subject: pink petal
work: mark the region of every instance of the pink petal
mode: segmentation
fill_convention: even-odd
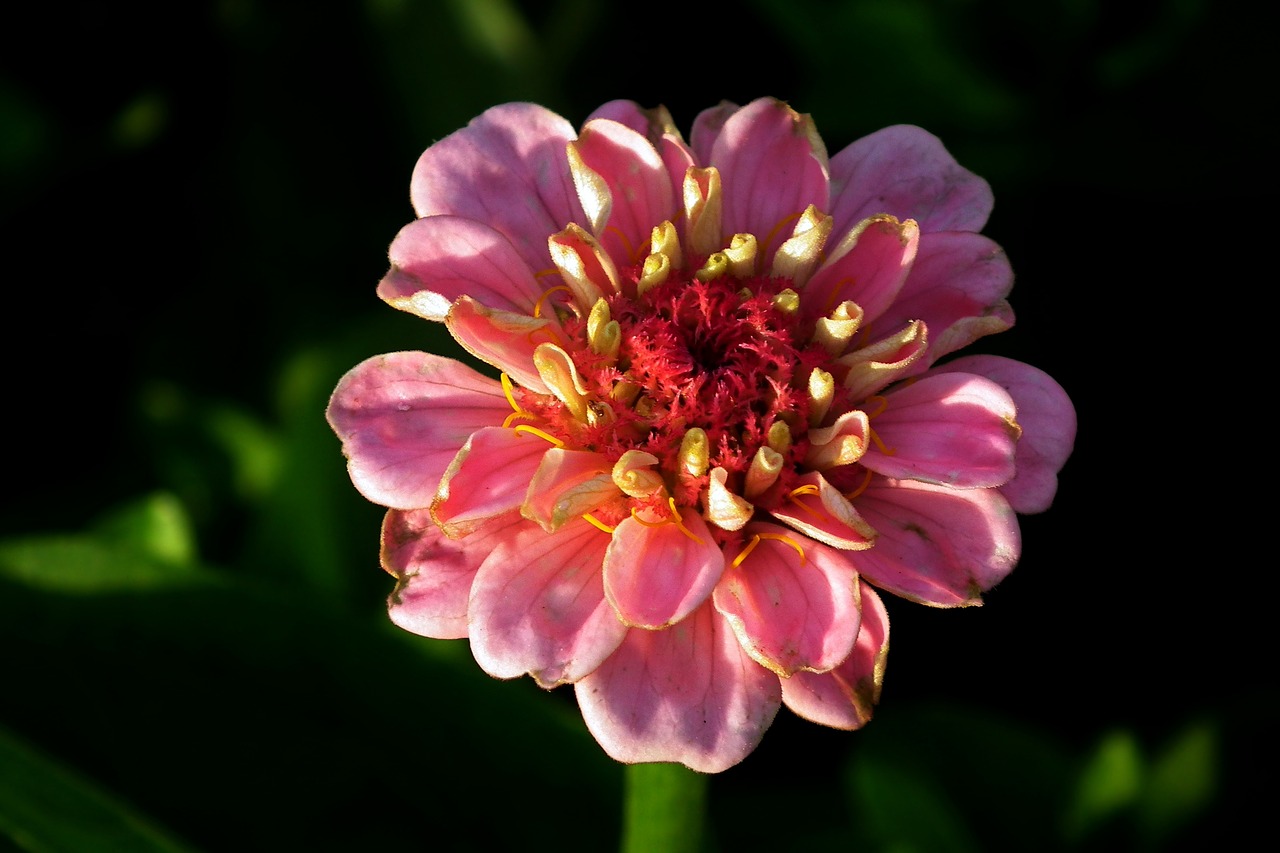
[[[724,125],[730,117],[742,109],[739,105],[723,99],[717,106],[703,110],[696,116],[691,129],[690,142],[697,164],[704,166],[711,164],[713,148],[722,131]]]
[[[994,203],[988,182],[960,166],[945,149],[939,139],[918,127],[900,125],[883,129],[854,142],[833,157],[830,166],[834,233],[842,233],[864,218],[880,213],[888,213],[902,220],[915,218],[923,232],[954,230],[978,232],[983,227]]]
[[[604,563],[604,582],[606,594],[625,624],[642,628],[660,628],[680,622],[710,595],[724,568],[724,556],[701,517],[695,511],[685,510],[680,524],[668,523],[652,526],[633,518],[624,519],[615,529]]]
[[[855,302],[864,310],[864,322],[871,322],[881,315],[897,297],[905,282],[913,264],[919,244],[919,229],[912,223],[900,223],[890,217],[863,221],[830,252],[827,261],[814,274],[805,287],[802,307],[808,319],[829,316],[833,310],[846,300]]]
[[[828,179],[826,151],[809,117],[798,114],[784,103],[775,99],[762,97],[729,116],[717,137],[711,155],[711,164],[720,170],[724,190],[722,232],[725,242],[737,232],[756,235],[760,249],[760,269],[769,269],[775,251],[791,234],[797,217],[811,204],[825,212],[828,204]]]
[[[327,420],[342,441],[351,477],[358,491],[372,502],[399,509],[417,509],[429,506],[447,467],[471,434],[482,427],[501,423],[511,410],[498,383],[453,360],[418,352],[399,352],[367,359],[341,378],[327,408]]]
[[[1013,569],[1021,552],[1020,533],[1015,513],[997,489],[952,489],[923,483],[878,479],[857,499],[858,508],[879,534],[874,548],[857,554],[857,565],[862,577],[880,588],[921,603],[945,607],[981,604],[980,593],[993,587]]]
[[[603,596],[601,568],[609,536],[581,519],[551,534],[532,524],[496,543],[474,579],[469,608],[471,649],[482,669],[497,678],[513,678],[528,673],[544,688],[577,681],[595,669],[616,649],[627,631]]]
[[[612,466],[605,455],[593,452],[550,448],[544,455],[537,471],[531,481],[522,510],[524,516],[538,523],[548,532],[554,531],[568,521],[594,509],[609,499],[619,497],[621,493],[611,477]]]
[[[441,215],[416,220],[403,227],[389,248],[391,267],[378,286],[378,295],[393,306],[432,320],[444,321],[452,301],[463,295],[472,297],[488,308],[530,315],[546,287],[538,283],[527,265],[505,237],[485,224],[453,216]]]
[[[543,393],[549,392],[533,362],[533,351],[543,343],[559,341],[558,325],[546,319],[536,319],[526,315],[490,309],[467,296],[461,296],[452,304],[445,322],[451,334],[470,354],[505,373],[518,384],[528,389]]]
[[[713,592],[714,607],[727,619],[747,653],[760,664],[786,679],[800,670],[824,672],[836,667],[849,655],[858,634],[859,614],[857,575],[849,555],[799,536],[800,543],[784,528],[766,523],[747,526],[745,534],[772,537],[758,540],[741,563],[728,569]]]
[[[794,713],[810,721],[840,729],[855,730],[870,720],[881,691],[889,645],[889,629],[888,614],[878,596],[869,585],[861,582],[861,628],[853,651],[838,667],[827,673],[799,672],[791,678],[781,681],[783,701]]]
[[[454,639],[467,637],[467,605],[476,572],[497,543],[509,537],[514,530],[529,524],[513,511],[496,517],[463,539],[447,539],[425,510],[408,511],[390,510],[384,519],[381,558],[383,567],[399,580],[388,602],[391,621],[410,632],[438,639]]]
[[[448,536],[464,536],[486,520],[519,507],[524,501],[530,481],[551,445],[539,437],[503,427],[490,427],[475,432],[458,453],[441,480],[437,496],[431,506],[432,516]]]
[[[800,486],[782,503],[769,511],[773,516],[809,537],[842,550],[863,550],[873,547],[876,532],[842,494],[817,472],[810,472],[795,480]]]
[[[628,127],[645,137],[659,153],[666,167],[671,182],[673,199],[681,199],[681,189],[686,170],[695,164],[693,154],[664,107],[646,109],[632,101],[616,100],[605,103],[588,117],[588,121],[599,118],[615,121]],[[658,225],[659,220],[651,224]]]
[[[1057,489],[1057,475],[1073,450],[1077,426],[1076,414],[1070,398],[1058,383],[1038,368],[1009,359],[996,356],[968,356],[939,367],[936,372],[962,371],[987,376],[1008,391],[1017,407],[1017,420],[1023,431],[1016,448],[1016,476],[1000,489],[1016,511],[1023,513],[1037,513],[1049,509]]]
[[[677,209],[672,180],[659,153],[645,136],[616,122],[600,119],[587,122],[573,146],[587,168],[596,174],[608,190],[608,220],[595,226],[596,235],[615,262],[621,266],[640,264],[649,253],[651,235],[654,225],[674,218]],[[579,194],[589,215],[596,205],[595,194],[583,191],[595,184],[579,182]]]
[[[459,130],[429,147],[416,164],[411,184],[411,198],[418,217],[451,214],[490,224],[511,241],[529,269],[536,273],[551,267],[545,239],[571,221],[585,221],[569,172],[564,146],[574,138],[573,128],[565,119],[540,106],[527,103],[510,103],[491,108]]]
[[[860,461],[867,468],[886,477],[917,480],[957,488],[977,488],[1001,486],[1013,478],[1016,446],[1019,432],[1014,401],[1002,387],[984,377],[966,373],[931,374],[909,384],[901,384],[886,395],[887,407],[872,420],[872,427],[891,454],[881,452],[873,442]]]
[[[929,330],[929,356],[914,365],[913,373],[920,373],[940,357],[963,347],[982,336],[1006,330],[1014,324],[1013,313],[1006,299],[1013,285],[1013,273],[1005,255],[998,245],[981,235],[949,232],[922,234],[915,263],[897,299],[875,324],[879,335],[894,331],[910,320],[923,319]]]
[[[625,763],[678,762],[700,772],[717,773],[742,761],[758,744],[775,716],[782,698],[778,677],[749,659],[725,621],[707,603],[674,627],[659,631],[631,629],[619,647],[598,669],[575,684],[575,692],[587,727],[611,758]]]

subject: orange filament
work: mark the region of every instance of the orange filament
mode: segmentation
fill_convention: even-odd
[[[633,519],[644,526],[654,528],[663,526],[667,524],[675,524],[682,533],[695,542],[701,545],[703,541],[684,526],[682,517],[676,506],[674,497],[668,499],[671,515],[659,522],[648,522],[638,516],[635,507],[630,511]]]
[[[788,215],[775,224],[766,237],[759,245],[759,257],[767,257],[772,240],[777,236],[780,229],[789,224],[799,219],[803,213],[802,211]]]
[[[534,306],[533,315],[536,318],[540,318],[543,305],[551,294],[557,291],[563,291],[573,293],[567,285],[558,285],[547,290],[539,297]]]
[[[867,489],[872,477],[872,471],[869,469],[865,469],[865,475],[862,483],[854,490],[844,495],[847,500],[851,501],[863,493]]]
[[[553,436],[538,428],[525,424],[521,424],[514,427],[514,431],[518,433],[524,432],[532,434],[549,442],[558,448],[564,448],[565,442]]]
[[[625,234],[616,225],[608,225],[604,231],[612,233],[620,240],[623,245],[625,253],[633,264],[640,264],[643,260],[643,256],[637,256],[637,247],[633,246]],[[645,246],[638,247],[642,253]]]
[[[731,563],[730,568],[736,568],[742,564],[750,553],[757,547],[762,539],[767,539],[784,542],[796,550],[801,559],[801,566],[808,561],[801,545],[787,535],[766,533],[764,534],[755,534],[747,545]]]
[[[825,315],[829,315],[833,312],[837,305],[837,298],[844,290],[846,284],[851,288],[856,285],[856,279],[851,276],[846,276],[838,281],[831,289],[822,312]]]
[[[825,515],[802,503],[797,496],[802,495],[819,495],[820,491],[818,485],[806,484],[795,489],[788,494],[788,499],[799,508],[820,521],[827,521],[828,519]]]
[[[606,533],[611,534],[613,533],[615,528],[608,526],[601,522],[589,513],[584,513],[582,518],[598,529]]]
[[[507,374],[504,372],[500,374],[501,384],[506,398],[516,413],[525,413],[514,399],[514,386]]]
[[[886,447],[883,441],[878,435],[874,429],[869,429],[870,437],[880,452],[887,456],[891,456],[896,455],[896,449]]]
[[[874,412],[866,412],[868,419],[874,418],[883,413],[887,407],[888,403],[887,398],[881,395],[872,395],[865,400],[866,404],[876,403],[877,407]]]
[[[513,421],[524,418],[535,418],[536,416],[531,413],[523,411],[516,411],[506,417],[502,425],[505,428],[510,428]]]

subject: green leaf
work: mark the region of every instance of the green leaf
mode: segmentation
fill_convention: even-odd
[[[196,559],[196,545],[193,527],[184,507],[176,497],[166,492],[158,492],[127,505],[110,514],[93,526],[93,530],[105,543],[132,549],[159,562],[175,566],[192,566]]]
[[[1137,806],[1138,830],[1148,844],[1155,845],[1169,838],[1180,828],[1204,812],[1211,802],[1218,787],[1219,753],[1220,749],[1218,732],[1212,724],[1197,722],[1189,725],[1176,736],[1153,761],[1147,781]]]
[[[101,594],[127,590],[142,590],[207,579],[212,576],[175,563],[158,560],[126,544],[110,543],[92,535],[69,534],[37,536],[0,543],[0,576],[29,587],[53,592],[77,594]]]
[[[1137,799],[1143,783],[1143,762],[1136,739],[1130,731],[1116,731],[1105,736],[1087,760],[1081,772],[1074,797],[1066,815],[1064,831],[1069,841],[1078,842],[1111,818],[1132,806]]]
[[[853,761],[851,781],[857,819],[876,849],[890,853],[971,853],[982,849],[962,814],[958,811],[945,789],[927,773],[871,753],[858,755]]]
[[[113,853],[177,853],[187,849],[133,810],[24,742],[0,726],[0,837],[7,838],[19,849],[36,853]]]

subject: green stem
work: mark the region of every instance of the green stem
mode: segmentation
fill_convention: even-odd
[[[622,853],[696,853],[701,849],[708,777],[678,764],[655,764],[630,765],[626,767],[624,801]]]

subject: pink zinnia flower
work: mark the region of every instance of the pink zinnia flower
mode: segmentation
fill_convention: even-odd
[[[755,747],[783,703],[803,718],[848,730],[863,725],[879,695],[888,645],[888,618],[875,588],[938,607],[974,604],[1012,569],[1021,552],[1017,513],[1046,509],[1075,435],[1074,411],[1062,388],[1034,367],[989,355],[936,363],[979,337],[1010,328],[1011,269],[999,247],[979,233],[992,205],[989,186],[954,162],[934,136],[906,125],[874,132],[830,158],[810,119],[777,100],[761,99],[742,107],[726,103],[698,115],[687,144],[665,111],[619,101],[602,106],[577,134],[566,120],[532,103],[497,106],[424,152],[411,179],[416,219],[396,236],[378,295],[396,307],[442,323],[466,350],[501,373],[495,380],[453,360],[415,351],[365,360],[339,382],[328,411],[360,493],[386,507],[381,564],[399,580],[390,600],[390,617],[405,629],[436,638],[467,638],[482,669],[500,679],[529,674],[544,688],[573,683],[587,727],[611,756],[623,762],[670,761],[712,773],[736,764]]]

